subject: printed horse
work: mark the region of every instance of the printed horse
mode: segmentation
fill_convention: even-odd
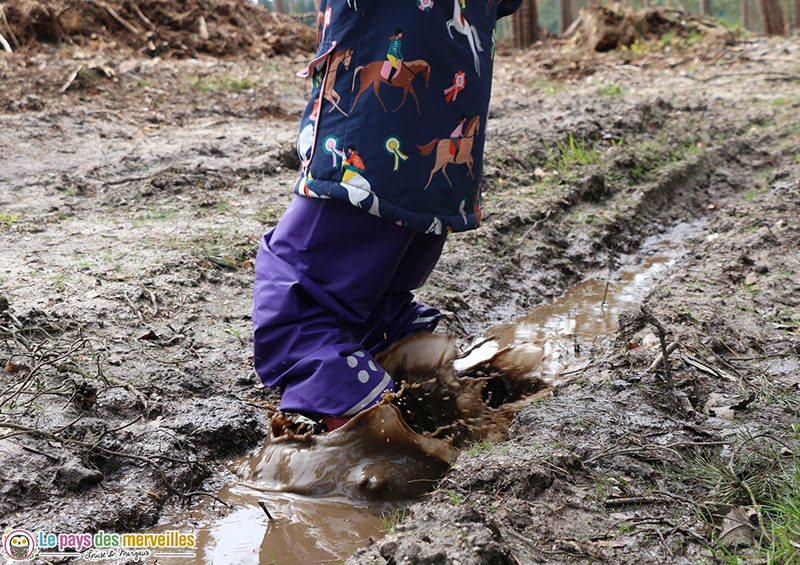
[[[436,159],[435,164],[424,190],[428,188],[436,172],[441,170],[452,189],[452,183],[446,173],[446,166],[451,163],[456,165],[465,164],[468,166],[468,175],[475,177],[472,170],[473,162],[472,150],[473,148],[474,138],[478,135],[480,124],[480,116],[475,116],[468,123],[465,134],[461,139],[461,143],[460,148],[455,156],[451,153],[450,148],[452,144],[451,139],[435,139],[423,146],[417,146],[423,156],[429,155],[435,150]]]
[[[414,78],[422,78],[427,89],[429,84],[430,72],[430,66],[425,60],[417,60],[400,63],[398,69],[391,82],[389,82],[387,73],[383,72],[384,65],[388,61],[383,60],[371,62],[366,65],[357,67],[354,71],[353,81],[351,91],[355,89],[356,79],[360,74],[360,87],[350,110],[352,112],[361,95],[371,86],[385,112],[389,112],[379,94],[380,85],[384,84],[394,87],[399,87],[403,89],[403,98],[395,112],[403,106],[410,91],[416,103],[418,113],[421,114],[418,98],[414,90],[413,84]]]
[[[480,62],[478,56],[478,52],[484,52],[476,28],[467,22],[462,13],[461,0],[454,0],[453,18],[446,22],[446,26],[451,39],[454,39],[451,29],[455,29],[459,33],[466,36],[468,40],[470,48],[473,54],[475,69],[476,73],[480,76]]]
[[[328,75],[325,81],[325,87],[323,93],[323,98],[330,101],[333,105],[328,112],[329,114],[335,108],[347,117],[348,115],[338,104],[342,97],[335,91],[334,87],[339,65],[343,64],[345,70],[349,70],[353,52],[351,49],[335,51],[330,57]]]

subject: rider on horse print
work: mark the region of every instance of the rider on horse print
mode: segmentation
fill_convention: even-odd
[[[462,114],[456,127],[450,135],[450,137],[453,146],[451,152],[454,158],[454,160],[458,160],[458,155],[460,148],[460,141],[463,137],[463,129],[467,118],[466,114]]]
[[[391,84],[393,78],[402,62],[401,42],[403,34],[402,29],[397,29],[394,34],[390,38],[390,42],[387,54],[387,58],[391,64],[392,68],[389,72],[388,83]]]

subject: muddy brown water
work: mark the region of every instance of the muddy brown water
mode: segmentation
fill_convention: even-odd
[[[535,307],[524,316],[510,323],[491,328],[482,339],[475,344],[470,354],[456,362],[456,367],[461,368],[493,354],[501,348],[517,343],[530,342],[540,344],[544,354],[539,373],[541,377],[557,385],[569,380],[592,362],[592,358],[614,338],[620,313],[626,310],[637,309],[645,296],[666,273],[684,249],[683,242],[700,234],[708,222],[700,220],[679,223],[666,232],[645,240],[638,254],[620,258],[620,269],[607,273],[597,273],[569,289],[562,297]]]
[[[702,223],[682,223],[662,235],[646,240],[639,254],[624,259],[620,270],[583,281],[557,300],[536,307],[521,319],[492,329],[464,356],[457,358],[454,345],[445,335],[403,345],[380,361],[393,374],[402,373],[416,386],[406,391],[406,401],[387,402],[364,413],[333,433],[301,436],[273,427],[273,434],[258,452],[234,461],[231,468],[241,479],[216,493],[231,509],[225,510],[217,503],[202,503],[186,513],[172,517],[166,529],[193,531],[197,537],[196,562],[254,564],[258,563],[301,564],[339,562],[373,539],[381,539],[390,520],[422,494],[431,490],[457,456],[458,448],[477,440],[500,439],[519,405],[548,393],[550,384],[557,386],[576,377],[614,334],[620,312],[637,306],[683,251],[682,241],[701,232]],[[427,430],[424,419],[403,419],[403,412],[418,414],[427,410],[438,413]],[[162,558],[161,563],[186,563],[188,558]]]

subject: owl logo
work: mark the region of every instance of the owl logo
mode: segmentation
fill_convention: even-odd
[[[21,529],[13,530],[7,528],[4,537],[3,535],[2,553],[14,561],[25,561],[33,559],[37,551],[34,538],[30,532]]]

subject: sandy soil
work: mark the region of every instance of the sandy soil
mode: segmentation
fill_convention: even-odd
[[[728,499],[697,469],[700,461],[722,461],[737,478],[767,472],[747,437],[781,442],[783,461],[797,455],[800,366],[800,215],[800,42],[748,38],[731,45],[709,42],[585,56],[560,43],[499,53],[488,133],[484,224],[479,231],[450,238],[442,261],[419,298],[445,310],[444,330],[465,346],[496,324],[509,321],[596,271],[614,269],[623,254],[635,252],[644,239],[686,219],[708,218],[707,229],[644,303],[665,330],[673,385],[669,386],[662,364],[650,369],[660,350],[653,324],[636,308],[623,317],[614,345],[593,351],[593,363],[548,398],[518,413],[508,441],[464,451],[437,490],[412,507],[395,532],[350,558],[353,563],[711,562],[727,508],[742,508],[758,528],[759,506],[740,485]],[[7,366],[0,392],[0,528],[22,524],[29,530],[67,531],[134,530],[152,526],[165,511],[197,502],[198,491],[212,491],[225,480],[224,463],[261,442],[276,395],[258,385],[251,366],[251,286],[257,241],[287,206],[297,164],[292,145],[307,86],[292,74],[306,58],[298,55],[263,60],[149,59],[129,53],[72,48],[0,56],[0,357]]]

